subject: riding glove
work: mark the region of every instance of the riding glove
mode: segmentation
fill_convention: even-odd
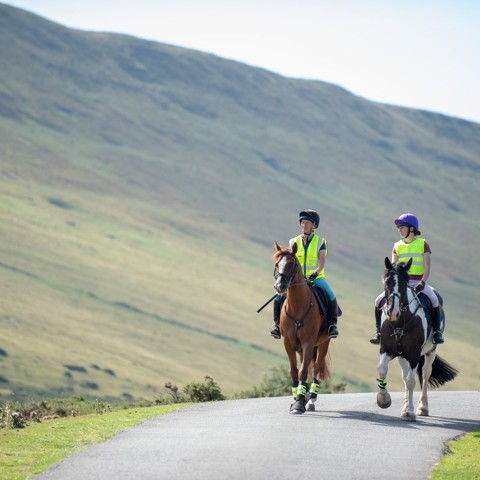
[[[420,281],[417,285],[415,285],[414,289],[415,293],[419,293],[423,290],[425,286],[425,282],[424,281]]]
[[[312,282],[318,277],[318,273],[314,272],[315,273],[310,274],[308,278],[308,280]]]

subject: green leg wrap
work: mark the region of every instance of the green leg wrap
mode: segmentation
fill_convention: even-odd
[[[377,380],[378,384],[378,388],[382,391],[386,391],[387,389],[387,383],[386,378],[378,378]]]

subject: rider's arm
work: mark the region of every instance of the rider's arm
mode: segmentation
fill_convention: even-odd
[[[398,260],[398,255],[394,247],[392,250],[391,258],[391,262],[394,263],[396,263]]]
[[[318,266],[316,270],[315,271],[316,273],[320,273],[324,268],[326,261],[326,250],[319,250],[318,255]]]
[[[427,283],[430,274],[431,262],[431,253],[429,252],[425,252],[424,255],[424,272],[421,281],[425,283]]]

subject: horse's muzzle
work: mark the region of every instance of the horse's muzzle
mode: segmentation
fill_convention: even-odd
[[[278,294],[282,294],[286,292],[288,285],[288,283],[280,280],[275,283],[274,287]]]

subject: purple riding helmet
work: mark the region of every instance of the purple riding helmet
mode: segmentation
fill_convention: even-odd
[[[410,213],[405,213],[401,215],[400,214],[399,218],[395,219],[394,222],[397,227],[400,226],[409,226],[414,227],[418,232],[419,228],[419,224],[418,220],[416,216]]]

